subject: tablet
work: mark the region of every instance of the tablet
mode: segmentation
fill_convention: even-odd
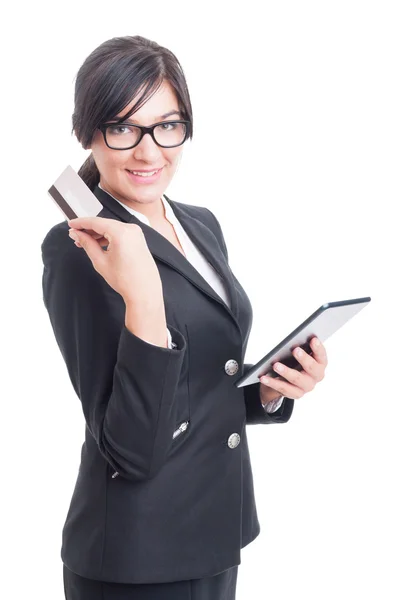
[[[240,378],[235,383],[236,388],[260,382],[258,378],[264,375],[275,377],[279,376],[272,368],[273,364],[279,361],[291,368],[303,369],[291,353],[293,349],[299,346],[303,348],[307,353],[312,354],[309,342],[315,335],[322,343],[356,314],[371,302],[371,297],[354,299],[327,303],[323,305],[294,330],[273,349],[254,365]]]

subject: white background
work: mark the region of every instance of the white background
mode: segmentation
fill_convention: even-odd
[[[110,37],[140,34],[169,48],[178,56],[187,77],[194,111],[194,139],[186,145],[180,168],[167,193],[175,201],[207,206],[219,218],[228,247],[231,267],[249,295],[255,316],[245,362],[255,362],[324,302],[371,295],[373,302],[326,343],[330,361],[325,378],[314,391],[297,401],[291,421],[284,425],[248,427],[261,535],[242,552],[237,600],[397,599],[397,431],[396,284],[397,122],[397,21],[394,2],[360,0],[247,2],[232,6],[230,2],[170,2],[22,4],[8,10],[2,33],[2,296],[2,475],[1,508],[2,597],[62,600],[61,532],[77,474],[84,431],[83,413],[69,380],[42,301],[40,244],[50,227],[64,219],[46,191],[68,163],[77,170],[88,155],[70,134],[75,75],[88,53]]]

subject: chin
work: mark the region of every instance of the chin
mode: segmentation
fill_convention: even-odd
[[[160,198],[165,192],[162,186],[162,188],[142,190],[131,189],[125,194],[128,198],[130,196],[134,199],[139,202],[151,203],[152,202],[157,202]]]

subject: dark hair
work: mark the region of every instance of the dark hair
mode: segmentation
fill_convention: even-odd
[[[100,124],[112,119],[129,104],[142,88],[142,93],[133,107],[124,117],[127,118],[139,109],[160,87],[164,81],[169,81],[176,93],[180,110],[183,119],[190,121],[190,129],[189,138],[193,137],[193,118],[190,98],[184,73],[176,56],[169,50],[148,39],[138,36],[116,37],[106,41],[99,46],[87,57],[77,73],[75,88],[75,105],[72,117],[72,130],[84,149],[90,145],[95,132]],[[101,179],[92,152],[77,172],[92,191]]]

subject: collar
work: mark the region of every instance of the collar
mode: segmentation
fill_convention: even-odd
[[[98,183],[98,187],[105,192],[115,200],[129,212],[136,217],[142,222],[151,227],[151,224],[147,216],[140,212],[134,209],[122,202],[116,198],[106,190]],[[161,198],[165,211],[165,215],[167,220],[173,224],[175,224],[177,220],[175,215],[170,205],[163,194]]]
[[[116,219],[126,223],[140,224],[150,251],[154,257],[176,270],[209,296],[222,305],[228,312],[240,330],[238,318],[238,298],[233,275],[212,225],[208,225],[207,208],[176,202],[167,197],[162,198],[165,206],[170,208],[170,220],[180,223],[190,238],[225,282],[231,303],[231,309],[220,297],[206,280],[180,251],[155,229],[146,223],[141,213],[134,211],[116,199],[97,184],[92,192],[104,207],[97,216]]]

